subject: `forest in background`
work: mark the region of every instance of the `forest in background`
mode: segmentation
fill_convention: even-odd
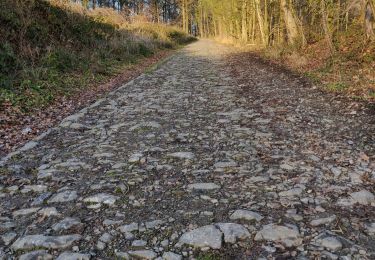
[[[249,50],[255,50],[266,58],[304,73],[314,81],[323,83],[327,90],[347,94],[360,99],[375,99],[375,41],[374,26],[375,0],[202,0],[75,0],[86,8],[108,7],[116,10],[129,20],[139,17],[154,23],[167,23],[180,26],[185,32],[205,38],[214,38],[222,42],[245,47]]]
[[[375,100],[375,41],[374,26],[375,0],[230,0],[197,0],[194,4],[191,0],[191,12],[188,31],[196,23],[201,37],[213,37],[225,42],[234,43],[256,50],[266,58],[304,73],[313,80],[323,84],[326,90],[346,94],[359,99]]]

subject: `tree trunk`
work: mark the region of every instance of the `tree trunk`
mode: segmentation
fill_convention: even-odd
[[[321,12],[322,18],[322,26],[323,28],[326,41],[330,49],[331,53],[335,52],[334,51],[334,47],[333,44],[331,30],[330,32],[328,21],[328,16],[326,8],[325,0],[321,0],[320,5]]]
[[[372,2],[368,0],[365,0],[365,22],[364,20],[365,31],[367,39],[373,39],[375,35],[374,34],[374,30],[373,26],[374,20],[374,7]]]
[[[298,40],[303,39],[302,35],[300,35],[300,31],[298,26],[298,22],[296,17],[294,13],[293,6],[292,8],[291,3],[289,3],[285,0],[281,0],[281,7],[284,14],[284,19],[287,31],[288,39],[288,40],[290,44],[294,44],[298,42]]]
[[[260,0],[255,0],[255,8],[256,10],[259,27],[260,32],[261,36],[262,42],[264,45],[268,45],[268,34],[266,31],[267,26],[265,26],[261,10],[260,4]]]
[[[247,16],[247,4],[246,0],[242,0],[242,17],[241,28],[241,32],[242,40],[245,42],[247,42],[248,38],[248,33]]]

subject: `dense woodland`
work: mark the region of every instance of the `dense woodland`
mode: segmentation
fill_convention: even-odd
[[[214,38],[222,42],[245,46],[256,50],[267,58],[304,73],[315,81],[322,83],[330,90],[337,92],[345,92],[359,98],[367,97],[371,99],[375,98],[375,35],[374,31],[375,19],[375,0],[223,0],[109,0],[105,1],[91,0],[81,1],[75,0],[86,8],[109,7],[114,9],[129,20],[140,19],[155,23],[166,23],[179,26],[184,32],[205,38]]]
[[[375,0],[301,0],[297,1],[289,0],[82,0],[82,5],[88,8],[105,7],[114,8],[128,17],[134,17],[134,15],[145,15],[151,22],[168,22],[178,24],[187,32],[198,34],[203,37],[213,36],[234,38],[241,41],[266,45],[272,45],[284,43],[297,44],[304,44],[316,41],[323,37],[332,49],[336,37],[342,32],[361,29],[366,39],[374,38],[374,22]]]

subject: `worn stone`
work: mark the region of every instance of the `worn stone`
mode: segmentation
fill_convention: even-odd
[[[126,232],[130,232],[137,231],[138,229],[138,223],[132,223],[130,224],[121,226],[118,228],[121,232],[125,233]]]
[[[263,226],[262,230],[258,231],[256,235],[254,239],[254,240],[259,241],[266,240],[264,241],[269,241],[278,242],[283,244],[288,247],[297,246],[299,246],[302,242],[301,236],[297,228],[296,227],[284,226],[273,224],[268,224],[270,225]]]
[[[233,243],[233,244],[237,242],[237,240],[244,240],[250,238],[250,234],[248,230],[243,226],[238,224],[232,223],[219,223],[215,225],[217,226],[224,235],[224,241],[227,243]]]
[[[318,242],[319,244],[328,250],[335,252],[341,249],[343,245],[342,244],[337,238],[333,237],[327,237],[325,238],[319,239]]]
[[[32,214],[37,212],[40,208],[27,208],[25,209],[21,209],[13,212],[13,216],[16,217],[18,217]]]
[[[336,216],[334,215],[329,217],[323,218],[315,219],[310,222],[310,225],[315,227],[316,226],[324,225],[332,223],[334,220],[335,222]]]
[[[154,252],[150,250],[137,250],[135,251],[129,251],[128,253],[129,255],[137,258],[146,259],[153,259],[157,257],[157,254]]]
[[[187,188],[190,190],[215,190],[220,188],[220,186],[216,184],[212,183],[195,183],[193,184],[189,184]]]
[[[84,199],[84,202],[91,203],[100,203],[108,205],[114,205],[118,197],[113,195],[104,193],[99,193],[101,194],[98,194],[88,197]]]
[[[55,259],[58,260],[88,260],[92,257],[88,254],[77,253],[71,252],[65,252],[61,254]]]
[[[171,252],[164,252],[162,256],[162,259],[165,260],[182,260],[182,256],[178,254]]]
[[[171,153],[167,155],[169,157],[179,159],[188,159],[190,160],[194,158],[196,156],[193,153],[189,152],[174,152],[176,153]]]
[[[64,230],[75,229],[78,227],[83,225],[79,219],[67,217],[52,226],[52,229],[57,232]]]
[[[253,220],[257,221],[261,221],[263,218],[263,216],[256,212],[255,212],[248,210],[236,210],[230,217],[231,220],[242,220],[253,221]]]
[[[183,245],[189,245],[194,247],[203,248],[208,247],[214,249],[220,249],[222,245],[222,234],[218,228],[217,228],[213,225],[208,225],[193,230],[183,234],[180,238],[178,244],[182,246]]]
[[[39,247],[49,249],[62,249],[70,247],[73,243],[80,240],[82,236],[78,235],[55,236],[33,235],[28,235],[18,239],[12,244],[11,248],[16,251],[19,250],[25,250],[32,249],[36,247]]]
[[[48,199],[48,203],[62,203],[67,202],[74,201],[78,198],[77,191],[67,190],[59,193],[58,193],[55,195],[49,200]]]
[[[46,251],[44,250],[38,250],[30,252],[21,255],[19,256],[19,260],[52,260],[53,258],[53,256]]]

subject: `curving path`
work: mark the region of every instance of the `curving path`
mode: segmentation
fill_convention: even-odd
[[[368,112],[359,111],[308,86],[300,86],[301,80],[254,58],[245,67],[235,63],[242,55],[228,47],[204,40],[188,46],[153,70],[141,76],[76,114],[65,119],[60,125],[1,161],[0,176],[0,259],[134,259],[277,259],[375,259],[375,203],[374,124]]]

